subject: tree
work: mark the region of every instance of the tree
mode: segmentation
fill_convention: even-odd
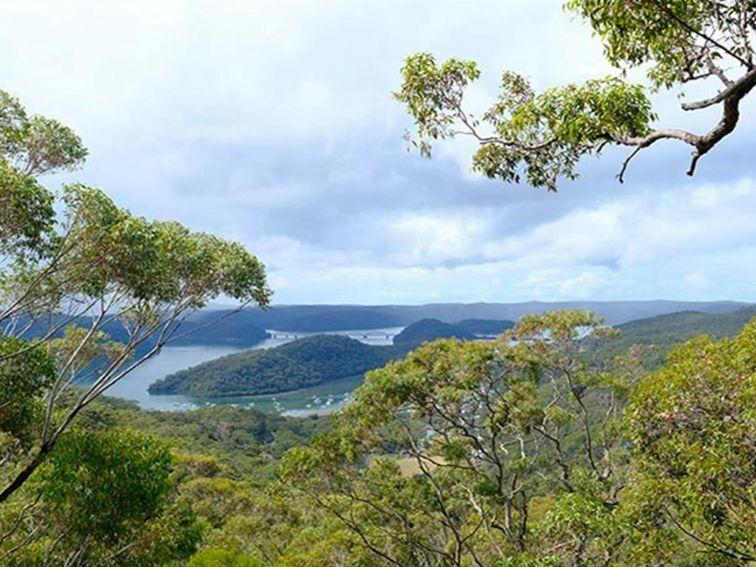
[[[63,436],[28,487],[23,507],[1,518],[12,527],[3,526],[1,559],[4,565],[56,564],[69,565],[163,565],[167,562],[188,557],[194,551],[201,536],[201,526],[192,512],[175,504],[175,483],[171,475],[171,456],[167,448],[145,435],[127,430],[101,432],[73,431]]]
[[[116,382],[160,351],[162,347],[181,336],[181,322],[219,295],[239,301],[239,309],[250,304],[266,307],[270,298],[263,264],[239,244],[192,231],[175,222],[149,221],[120,208],[100,189],[79,184],[66,185],[59,197],[41,185],[36,176],[79,167],[87,153],[77,135],[54,120],[28,114],[17,100],[0,90],[0,328],[0,395],[19,381],[15,374],[23,362],[36,365],[38,372],[27,374],[24,402],[44,406],[37,421],[26,420],[25,436],[34,435],[36,448],[19,450],[21,443],[7,442],[0,468],[0,504],[23,485],[44,460],[80,412]],[[13,437],[21,433],[8,426],[3,430]],[[47,363],[37,359],[48,355]]]
[[[34,426],[43,415],[44,405],[41,400],[44,393],[54,382],[56,375],[55,363],[42,346],[27,348],[27,342],[10,337],[2,337],[0,341],[0,428],[4,436],[3,443],[0,447],[4,455],[2,463],[10,459],[17,451],[29,447],[34,441]],[[15,355],[23,349],[23,354]]]
[[[224,550],[205,550],[193,556],[187,565],[190,567],[262,567],[262,563],[259,562],[250,557],[244,556],[240,554]]]
[[[170,453],[143,435],[128,432],[84,433],[73,432],[64,436],[43,467],[36,484],[45,501],[50,517],[70,530],[75,539],[85,540],[91,538],[96,541],[119,540],[122,534],[142,525],[144,521],[162,508],[170,485]]]
[[[417,138],[413,143],[423,155],[431,155],[431,141],[468,135],[480,144],[473,157],[473,169],[490,178],[517,183],[524,180],[533,186],[556,190],[560,178],[576,179],[576,166],[582,157],[598,153],[609,144],[633,148],[621,167],[618,177],[623,182],[628,163],[642,150],[666,139],[680,141],[694,148],[687,175],[694,175],[698,161],[736,128],[740,117],[740,104],[756,84],[753,43],[756,32],[756,4],[748,0],[569,0],[564,7],[587,21],[602,42],[607,60],[622,74],[549,89],[537,94],[524,76],[512,71],[503,72],[498,100],[478,119],[463,107],[465,88],[481,74],[475,62],[451,59],[438,66],[432,54],[420,53],[408,57],[402,70],[404,81],[395,97],[406,106],[415,123]],[[652,90],[680,88],[702,81],[711,89],[710,78],[720,86],[709,98],[681,104],[684,111],[696,111],[719,106],[722,116],[707,132],[698,134],[680,128],[654,128],[655,115],[645,87],[627,82],[621,75],[632,68],[644,68]]]
[[[628,453],[618,427],[621,407],[629,385],[622,375],[607,372],[591,359],[591,342],[614,334],[589,313],[570,311],[525,317],[495,342],[464,342],[446,339],[423,345],[405,359],[369,373],[363,386],[355,392],[354,400],[338,417],[336,432],[319,437],[310,448],[293,449],[283,462],[282,474],[294,489],[302,489],[322,507],[334,515],[380,565],[505,565],[609,563],[620,548],[617,496],[623,484]]]
[[[310,447],[291,449],[282,462],[281,477],[302,503],[330,514],[350,537],[342,538],[355,565],[494,565],[498,566],[585,565],[680,565],[700,567],[749,564],[754,561],[756,477],[756,415],[753,410],[756,393],[756,319],[747,325],[737,338],[718,341],[701,336],[675,349],[664,367],[649,374],[642,366],[648,351],[635,347],[606,365],[598,348],[616,334],[589,314],[570,311],[525,317],[495,342],[437,341],[423,345],[403,359],[370,373],[350,404],[335,418],[335,431],[316,437]]]
[[[714,556],[716,565],[736,561],[752,562],[756,560],[756,402],[756,320],[749,323],[736,338],[718,341],[705,337],[694,339],[677,348],[664,368],[644,378],[634,392],[626,415],[640,476],[636,490],[638,499],[667,523],[695,554]]]

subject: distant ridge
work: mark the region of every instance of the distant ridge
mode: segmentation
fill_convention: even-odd
[[[633,321],[617,326],[620,332],[619,336],[602,348],[602,355],[609,358],[625,351],[633,345],[654,345],[659,348],[652,365],[659,365],[663,363],[668,353],[675,345],[701,335],[706,335],[717,339],[736,335],[752,318],[756,317],[756,305],[725,313],[705,313],[698,311],[687,311],[661,315]]]
[[[423,319],[408,326],[394,338],[394,346],[377,346],[367,345],[343,336],[322,334],[304,338],[267,350],[247,350],[225,356],[173,374],[151,385],[148,390],[153,394],[186,394],[196,396],[232,396],[280,393],[360,374],[383,365],[393,359],[402,357],[422,343],[436,339],[454,337],[466,340],[473,340],[476,336],[458,323],[470,325],[469,319],[452,325],[436,319]],[[607,360],[625,351],[635,344],[655,345],[659,348],[650,353],[649,366],[659,366],[674,345],[698,335],[710,335],[716,338],[735,335],[756,313],[756,306],[723,313],[705,313],[698,311],[687,311],[655,316],[619,325],[620,335],[616,340],[597,344],[599,356]],[[511,320],[488,321],[483,322],[487,328],[511,325]],[[472,323],[479,328],[483,323],[479,320]]]
[[[476,338],[475,334],[458,325],[449,324],[436,319],[423,319],[408,326],[401,332],[395,336],[393,342],[395,346],[410,350],[415,348],[426,342],[441,338],[458,338],[464,340],[472,340]]]
[[[442,303],[421,305],[282,305],[273,307],[265,311],[247,309],[233,317],[235,324],[241,325],[248,324],[264,329],[272,329],[286,331],[322,332],[404,326],[423,319],[434,318],[447,323],[453,323],[468,319],[486,319],[515,321],[525,314],[562,309],[576,309],[589,310],[604,318],[607,324],[618,325],[631,321],[675,312],[694,311],[705,313],[725,313],[753,305],[751,304],[731,301],[695,302],[660,300],[645,301],[584,301],[497,303]],[[217,310],[205,310],[196,316],[198,320],[217,314]]]

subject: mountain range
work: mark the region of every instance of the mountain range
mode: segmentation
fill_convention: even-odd
[[[606,323],[615,326],[631,321],[675,312],[694,311],[704,313],[726,313],[751,305],[746,303],[732,301],[698,302],[652,300],[648,301],[588,301],[497,303],[444,303],[420,305],[278,305],[265,310],[246,309],[221,323],[241,327],[253,325],[262,329],[273,329],[283,331],[322,332],[406,326],[419,320],[433,318],[449,324],[468,319],[516,320],[527,313],[540,313],[550,310],[573,309],[589,310],[604,318]],[[221,314],[227,309],[217,307],[201,311],[193,317],[192,321],[203,321]]]

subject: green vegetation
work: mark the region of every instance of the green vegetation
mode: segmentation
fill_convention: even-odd
[[[620,333],[616,339],[601,347],[600,353],[606,360],[622,354],[635,345],[654,346],[653,350],[647,348],[644,354],[647,364],[654,367],[661,366],[669,353],[676,345],[697,336],[704,335],[716,338],[733,337],[756,315],[756,308],[744,308],[732,312],[711,314],[696,312],[681,312],[633,321],[617,326]]]
[[[315,415],[305,418],[290,418],[249,408],[235,407],[230,405],[210,406],[190,411],[172,412],[150,411],[140,410],[136,403],[112,398],[101,398],[82,418],[83,426],[92,431],[105,432],[115,429],[128,428],[145,432],[169,445],[178,454],[188,458],[192,455],[203,455],[211,457],[235,478],[247,477],[256,484],[263,484],[273,477],[275,464],[289,448],[305,445],[314,434],[326,431],[330,423],[328,418]],[[198,460],[194,466],[202,466]]]
[[[12,504],[0,509],[0,563],[17,567],[50,564],[162,566],[191,558],[191,564],[204,565],[208,558],[231,555],[222,551],[194,553],[199,545],[218,527],[242,513],[250,513],[249,502],[260,499],[274,478],[278,459],[290,448],[306,444],[313,434],[329,430],[329,421],[324,418],[295,419],[265,414],[256,410],[217,406],[190,412],[145,412],[134,404],[104,397],[87,407],[76,428],[65,434],[33,477],[14,496]]]
[[[150,386],[150,394],[182,394],[197,397],[215,397],[272,394],[290,391],[362,374],[384,365],[389,361],[400,357],[422,343],[440,338],[455,337],[474,340],[474,335],[461,327],[444,323],[435,319],[425,319],[408,326],[394,338],[394,346],[372,346],[340,335],[318,335],[301,339],[268,350],[252,350],[231,354],[170,375]]]
[[[155,388],[203,396],[279,391],[372,370],[345,409],[330,418],[291,419],[233,407],[206,408],[186,413],[145,412],[128,403],[100,398],[107,388],[182,334],[181,323],[217,296],[265,307],[270,297],[262,264],[238,244],[191,232],[177,223],[148,221],[119,208],[99,189],[73,183],[56,196],[37,180],[40,175],[79,167],[87,153],[76,134],[56,121],[28,114],[18,101],[0,90],[0,420],[0,564],[10,566],[167,566],[530,567],[679,565],[689,567],[731,567],[756,563],[756,317],[736,333],[753,311],[716,315],[686,313],[627,324],[624,338],[588,311],[568,310],[526,315],[495,341],[463,341],[467,329],[426,320],[405,330],[394,347],[370,347],[343,337],[311,337],[274,350],[239,354],[171,376]],[[694,146],[691,175],[699,158],[737,127],[740,102],[756,85],[752,46],[754,3],[729,0],[666,1],[570,0],[566,8],[587,20],[603,42],[609,62],[622,69],[643,67],[657,89],[710,78],[721,81],[721,90],[710,99],[682,105],[688,111],[722,105],[722,119],[706,135],[652,128],[654,115],[644,89],[616,77],[536,93],[520,74],[504,73],[501,97],[481,119],[492,131],[484,136],[462,108],[463,89],[479,75],[475,63],[455,60],[439,65],[426,53],[408,58],[399,97],[416,120],[422,152],[430,151],[426,141],[466,133],[481,142],[473,165],[487,176],[555,189],[559,178],[574,178],[578,159],[613,143],[642,149],[669,137]],[[345,325],[352,315],[334,314],[329,324]],[[712,335],[671,346],[704,330]]]
[[[658,548],[654,558],[669,557],[673,559],[676,549],[690,547],[706,548],[717,556],[721,564],[756,561],[756,398],[756,322],[754,319],[735,338],[716,341],[708,337],[699,337],[673,350],[667,365],[659,371],[646,377],[634,391],[626,416],[637,465],[638,481],[631,497],[640,499],[648,512],[653,510],[667,521],[665,528],[674,532],[675,544],[669,549]],[[645,517],[646,526],[636,526],[637,530],[652,529],[657,522]]]
[[[424,319],[408,326],[395,336],[393,341],[395,346],[410,350],[426,342],[441,338],[450,338],[454,337],[467,340],[471,340],[476,337],[473,333],[459,326],[441,322],[436,319]]]
[[[322,313],[306,314],[290,318],[274,326],[275,330],[309,332],[324,332],[345,330],[386,328],[400,326],[400,322],[394,315],[376,310],[354,308],[352,309],[329,309]]]
[[[218,345],[253,346],[268,338],[267,332],[252,324],[235,319],[233,312],[224,311],[220,312],[211,311],[207,312],[202,311],[184,321],[175,329],[178,335],[170,341],[172,345]],[[64,314],[52,313],[42,321],[35,321],[27,317],[20,317],[19,325],[26,329],[21,338],[29,340],[44,338],[58,338],[63,336],[65,328],[73,325],[83,328],[89,328],[96,323],[91,316],[81,316],[72,320]],[[114,341],[124,343],[129,342],[129,329],[116,319],[99,325],[100,332],[107,334]],[[137,348],[137,352],[144,353],[154,349],[159,340],[159,336],[153,336],[142,341]]]
[[[251,346],[263,341],[268,338],[268,332],[256,326],[237,319],[234,314],[203,314],[203,318],[189,319],[182,324],[182,338],[176,340],[173,344],[178,345],[220,345]]]
[[[316,333],[336,331],[385,328],[401,326],[415,319],[412,315],[405,313],[405,309],[390,306],[382,307],[306,305],[302,306],[272,306],[267,310],[245,309],[224,320],[222,324],[216,326],[220,329],[230,326],[242,332],[248,326],[271,330]],[[226,309],[201,312],[191,322],[202,323],[230,314]],[[231,330],[222,333],[232,337]]]
[[[117,206],[102,190],[77,183],[64,186],[59,194],[47,189],[38,178],[42,175],[79,168],[87,153],[80,140],[68,127],[42,116],[29,115],[19,101],[0,90],[0,327],[0,424],[0,505],[17,493],[46,462],[60,441],[66,447],[67,434],[81,413],[107,389],[170,342],[184,338],[181,323],[220,295],[245,305],[267,306],[270,296],[263,264],[237,243],[194,232],[175,222],[149,221]],[[66,474],[66,466],[76,470],[78,454],[84,459],[97,453],[82,440],[81,448],[67,453],[68,464],[57,463],[60,476]],[[74,553],[82,563],[90,545],[84,541]],[[69,397],[75,384],[87,384],[87,388]]]
[[[441,338],[475,339],[475,334],[500,333],[513,325],[507,321],[485,320],[464,320],[453,325],[434,319],[425,319],[409,325],[394,338],[395,347],[365,345],[349,338],[332,335],[320,335],[298,340],[270,350],[251,350],[226,356],[171,375],[151,385],[149,391],[153,394],[183,394],[198,397],[214,397],[271,394],[285,392],[362,374],[403,356],[421,344]],[[725,313],[682,312],[634,321],[616,327],[620,332],[617,338],[597,343],[595,355],[606,363],[637,345],[644,348],[642,355],[646,369],[657,368],[663,364],[667,355],[676,344],[699,335],[707,335],[718,338],[736,335],[754,314],[752,307]]]
[[[344,336],[332,335],[317,335],[288,343],[273,349],[261,350],[250,350],[233,354],[172,374],[150,386],[149,391],[153,394],[183,394],[199,397],[212,397],[269,394],[294,390],[324,382],[362,374],[367,371],[381,366],[401,353],[390,347],[370,346]]]
[[[140,529],[143,521],[152,516],[160,509],[169,490],[170,453],[143,435],[121,431],[109,431],[97,434],[77,432],[64,436],[42,468],[36,479],[38,489],[45,498],[49,515],[61,526],[66,526],[72,531],[69,540],[77,546],[84,540],[91,538],[94,542],[112,544]]]
[[[732,0],[647,0],[635,3],[612,0],[569,0],[564,7],[585,20],[602,42],[607,61],[619,71],[618,75],[592,79],[581,84],[553,87],[537,93],[525,75],[509,70],[502,73],[498,98],[488,109],[469,113],[464,106],[464,92],[481,74],[475,62],[451,58],[440,65],[430,53],[418,53],[408,57],[402,70],[403,82],[395,96],[413,117],[417,138],[411,142],[424,156],[430,156],[433,141],[462,135],[474,139],[479,146],[472,159],[472,168],[489,178],[556,190],[559,180],[577,178],[576,166],[584,156],[599,154],[608,144],[632,148],[617,176],[621,182],[631,159],[644,149],[661,140],[677,140],[693,148],[688,174],[694,174],[699,159],[735,130],[740,118],[740,103],[756,85],[756,69],[752,37],[754,32],[752,3]],[[625,72],[635,69],[643,70],[653,90],[686,87],[709,79],[715,83],[709,98],[681,103],[685,112],[720,107],[721,116],[706,133],[699,134],[677,128],[654,128],[656,118],[646,86],[626,81]]]
[[[74,430],[66,432],[40,468],[0,511],[1,561],[7,565],[60,564],[78,559],[81,565],[315,566],[326,565],[467,565],[644,565],[655,563],[712,567],[745,564],[756,556],[756,518],[753,514],[756,456],[751,440],[755,434],[756,320],[732,340],[696,339],[676,349],[665,367],[647,375],[634,350],[611,362],[592,355],[596,343],[604,347],[617,334],[587,313],[572,311],[525,317],[497,341],[436,340],[371,373],[348,407],[332,417],[289,418],[231,406],[208,407],[189,412],[147,412],[128,402],[102,397],[85,408]],[[587,329],[597,341],[583,340]]]
[[[15,566],[80,564],[161,565],[166,562],[189,557],[202,539],[202,524],[186,503],[178,501],[175,481],[171,474],[172,458],[168,449],[145,434],[126,429],[98,432],[76,429],[65,434],[33,478],[16,493],[12,504],[4,506],[0,518],[3,540],[0,555],[3,565]]]
[[[664,369],[644,377],[640,362],[626,356],[610,366],[594,363],[586,354],[591,344],[581,339],[587,328],[607,341],[615,333],[584,312],[558,312],[524,318],[498,342],[435,341],[415,350],[407,358],[370,373],[351,405],[335,418],[335,431],[316,438],[310,447],[292,450],[284,459],[281,473],[294,494],[327,511],[334,523],[321,529],[341,537],[311,564],[332,564],[346,546],[358,565],[638,565],[661,564],[707,566],[744,564],[756,560],[756,520],[755,511],[756,451],[752,442],[756,421],[752,408],[756,389],[756,320],[732,340],[696,339],[677,349]]]
[[[239,343],[243,345],[246,341],[237,339],[246,335],[248,328],[297,332],[324,333],[339,331],[396,327],[406,326],[422,319],[432,318],[462,326],[469,320],[481,321],[485,320],[511,322],[510,326],[523,315],[551,310],[578,309],[592,311],[602,316],[609,324],[616,325],[636,319],[683,311],[697,311],[709,313],[723,313],[746,307],[745,303],[726,301],[697,302],[656,300],[652,301],[583,301],[500,303],[447,303],[419,305],[348,306],[314,305],[270,306],[266,309],[247,308],[238,311],[229,309],[206,309],[193,314],[184,324],[191,326],[205,325],[203,331],[208,333],[211,344]],[[186,341],[194,341],[194,335],[189,335]],[[120,332],[115,325],[109,332]]]
[[[465,319],[453,324],[457,327],[461,328],[474,335],[479,336],[496,336],[511,328],[516,324],[512,321],[506,320],[484,319]]]

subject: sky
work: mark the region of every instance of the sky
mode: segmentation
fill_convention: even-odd
[[[615,149],[581,162],[578,181],[563,183],[558,193],[482,179],[470,171],[471,145],[459,139],[439,145],[430,161],[408,151],[402,135],[412,122],[390,93],[400,86],[400,69],[406,55],[425,50],[441,60],[451,56],[478,61],[483,76],[465,98],[469,111],[479,112],[493,101],[501,72],[508,68],[525,74],[538,89],[613,74],[588,28],[561,9],[562,0],[365,0],[165,1],[3,0],[0,4],[0,88],[20,98],[29,111],[59,119],[81,135],[91,154],[81,171],[44,179],[51,189],[73,180],[101,187],[121,205],[146,218],[178,220],[190,227],[242,242],[266,264],[276,303],[408,304],[442,302],[656,299],[756,301],[756,154],[756,99],[744,103],[739,129],[700,161],[696,177],[686,177],[690,149],[670,141],[645,151],[634,160],[623,186],[614,179],[625,153]],[[654,94],[661,125],[705,130],[717,120],[716,112],[682,113],[676,92]]]

